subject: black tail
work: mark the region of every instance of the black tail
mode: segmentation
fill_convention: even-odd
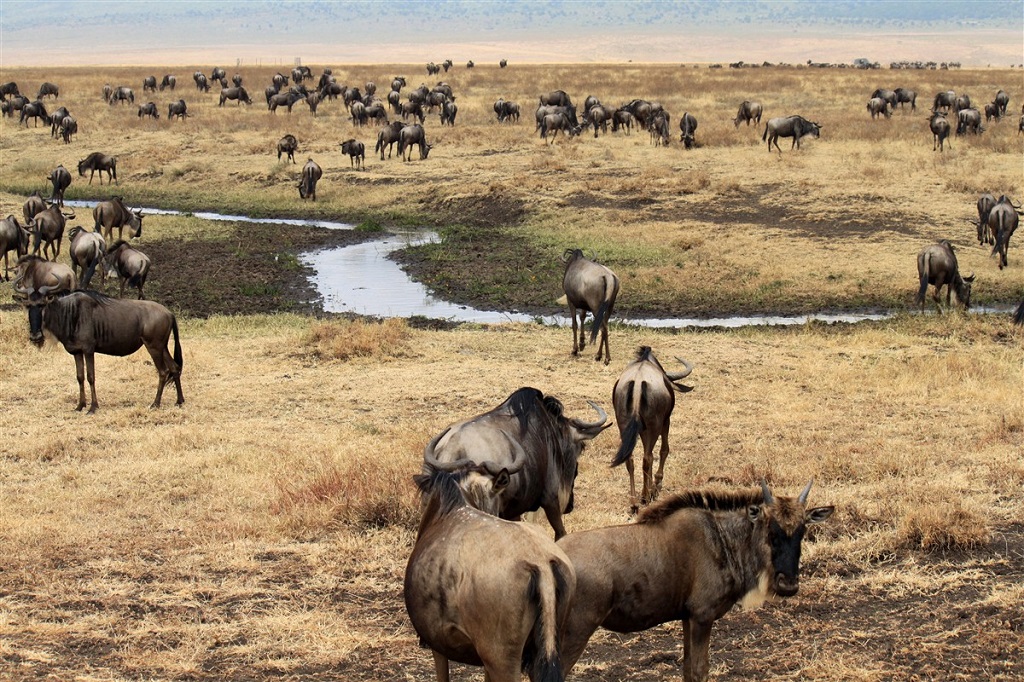
[[[102,259],[102,254],[97,254],[84,273],[80,285],[80,289],[87,289],[92,277],[95,273],[97,267]]]
[[[1013,320],[1014,324],[1019,325],[1024,325],[1024,300],[1023,298],[1014,315]]]
[[[560,606],[565,604],[568,588],[568,584],[562,572],[562,565],[557,561],[550,561],[550,573],[545,573],[533,566],[527,597],[528,601],[536,606],[536,616],[530,639],[523,651],[523,670],[529,673],[530,679],[539,682],[564,682],[559,651],[559,630],[558,626]],[[548,579],[552,579],[553,584],[548,583]]]
[[[623,464],[632,456],[639,435],[644,428],[644,424],[640,415],[641,409],[632,414],[621,434],[621,445],[610,466],[614,467]],[[631,383],[627,391],[627,405],[632,405],[635,383]],[[641,393],[640,402],[642,408],[646,402],[646,383],[641,383],[640,389]]]
[[[178,327],[176,319],[172,315],[172,330],[175,343],[174,361],[177,364],[179,377],[183,366],[183,357],[182,348],[180,343]]]

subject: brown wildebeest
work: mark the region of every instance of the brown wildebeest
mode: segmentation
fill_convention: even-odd
[[[384,160],[384,148],[387,147],[388,151],[388,158],[391,158],[393,146],[399,142],[401,131],[406,125],[400,121],[395,121],[382,128],[378,135],[375,150],[380,153],[381,160]]]
[[[123,298],[126,285],[137,288],[139,301],[145,298],[143,288],[151,266],[150,258],[145,254],[131,246],[123,240],[119,240],[108,248],[104,260],[107,276],[119,278],[120,286],[119,298]]]
[[[354,139],[350,139],[340,143],[342,153],[350,156],[350,167],[355,167],[365,169],[365,147],[364,143]]]
[[[756,607],[768,597],[790,597],[798,592],[801,545],[807,526],[825,521],[834,513],[834,506],[806,508],[810,482],[797,498],[774,496],[763,481],[759,491],[731,492],[692,491],[673,496],[644,509],[635,523],[568,534],[557,543],[570,559],[577,573],[576,597],[568,620],[561,650],[563,668],[568,674],[598,627],[621,633],[641,631],[669,621],[683,620],[684,648],[683,666],[685,682],[704,682],[708,676],[710,636],[713,624],[739,602],[745,608]]]
[[[793,116],[772,118],[767,123],[762,137],[762,141],[767,141],[769,153],[773,142],[781,155],[781,149],[778,144],[778,137],[793,137],[791,148],[800,148],[800,138],[809,135],[815,138],[820,136],[821,125],[809,121],[798,115]]]
[[[595,403],[590,404],[598,413],[598,420],[590,423],[564,417],[562,403],[552,396],[546,396],[536,388],[524,387],[515,392],[499,406],[485,413],[449,426],[429,443],[424,452],[425,472],[432,468],[468,473],[460,485],[471,504],[509,520],[517,520],[526,512],[543,509],[557,539],[565,534],[562,515],[571,511],[574,503],[573,492],[580,454],[585,444],[609,426],[606,413]]]
[[[691,149],[696,145],[695,140],[695,133],[698,124],[696,118],[688,112],[684,112],[680,119],[680,128],[681,134],[680,139],[686,149]]]
[[[939,295],[942,287],[946,285],[946,306],[950,306],[952,293],[955,291],[958,301],[965,309],[969,308],[972,281],[974,281],[974,273],[963,279],[959,273],[957,261],[952,244],[947,240],[942,240],[934,244],[924,247],[917,256],[920,287],[915,300],[923,312],[926,292],[929,284],[935,287],[933,298],[938,309],[939,306]]]
[[[24,255],[19,258],[15,268],[15,278],[13,284],[16,298],[29,302],[35,301],[40,302],[45,301],[47,297],[72,291],[78,288],[78,281],[72,269],[65,264],[48,261],[36,255]]]
[[[41,195],[39,191],[35,190],[26,200],[23,206],[23,213],[26,223],[31,222],[35,215],[45,210],[48,206],[47,202]]]
[[[582,130],[581,126],[577,125],[573,125],[568,115],[561,112],[544,115],[541,120],[539,130],[541,138],[546,140],[548,144],[553,144],[555,139],[560,131],[564,131],[567,136],[571,138],[580,134]]]
[[[69,171],[62,166],[64,165],[59,165],[46,177],[50,181],[53,187],[53,191],[51,197],[51,201],[55,201],[58,206],[63,206],[65,192],[72,182],[72,177]]]
[[[44,82],[40,87],[37,95],[37,99],[40,99],[45,96],[52,96],[55,98],[59,97],[59,87],[55,84],[48,82]]]
[[[219,102],[218,106],[223,106],[226,100],[236,100],[237,104],[245,103],[251,105],[252,101],[244,87],[236,86],[237,87],[225,88],[221,88]]]
[[[33,254],[39,254],[41,245],[43,257],[47,258],[47,250],[51,250],[53,261],[59,255],[67,218],[75,218],[75,212],[65,213],[56,204],[52,204],[46,209],[36,214],[26,227],[31,230],[34,236],[33,245]]]
[[[561,90],[556,90],[549,93],[540,95],[539,98],[539,104],[542,106],[564,106],[569,107],[573,106],[571,99],[565,91]]]
[[[140,118],[148,116],[154,119],[159,119],[159,113],[156,104],[151,101],[138,107],[138,117]]]
[[[944,113],[935,112],[930,118],[929,123],[930,130],[933,134],[933,152],[937,147],[940,151],[944,151],[944,144],[950,133],[951,128]]]
[[[979,218],[976,224],[979,244],[994,244],[994,234],[990,229],[988,223],[988,217],[991,210],[995,205],[996,199],[992,194],[984,193],[979,198],[977,202],[977,210]]]
[[[149,91],[156,92],[157,86],[156,77],[151,75],[144,78],[143,81],[143,88],[142,86],[143,93]]]
[[[693,366],[681,358],[677,358],[686,368],[678,372],[666,372],[648,346],[641,346],[637,353],[637,359],[623,370],[613,388],[612,398],[620,434],[621,445],[612,463],[613,468],[625,462],[630,482],[630,503],[632,512],[636,513],[640,504],[646,505],[655,500],[661,491],[664,465],[670,450],[668,441],[671,415],[675,405],[675,392],[688,392],[693,388],[675,383],[691,374]],[[641,440],[643,448],[642,475],[642,492],[638,505],[632,456],[638,436]],[[657,474],[653,474],[654,446],[660,436],[661,442]]]
[[[0,274],[0,281],[10,280],[9,252],[14,251],[19,258],[28,254],[31,233],[21,226],[14,215],[9,215],[4,219],[0,221],[0,252],[3,256],[4,262],[4,269]]]
[[[94,231],[102,232],[108,241],[113,241],[113,228],[119,229],[118,241],[123,239],[123,231],[126,226],[135,233],[129,235],[133,238],[141,237],[143,214],[141,209],[133,210],[128,208],[123,202],[123,197],[115,196],[108,200],[97,204],[93,209],[94,223]]]
[[[1010,198],[1002,194],[989,212],[988,221],[989,230],[994,239],[992,254],[997,256],[999,269],[1003,269],[1008,264],[1007,253],[1010,239],[1017,228],[1019,223],[1019,210],[1022,206],[1013,204]]]
[[[893,91],[896,96],[896,103],[903,109],[905,104],[907,103],[911,104],[911,111],[916,111],[916,99],[917,95],[916,91],[900,87],[898,87]]]
[[[734,119],[734,126],[738,128],[740,122],[745,122],[748,127],[752,121],[759,126],[763,111],[762,103],[745,100],[740,104],[737,115]]]
[[[31,342],[41,347],[44,340],[44,329],[54,335],[75,359],[80,393],[76,411],[85,407],[84,381],[87,374],[91,392],[90,415],[98,408],[95,387],[94,353],[118,356],[128,356],[144,345],[149,352],[159,376],[157,392],[151,408],[159,408],[164,387],[168,381],[173,381],[177,390],[177,405],[184,403],[180,379],[183,361],[176,319],[163,305],[150,301],[135,301],[114,299],[94,291],[74,291],[64,295],[52,296],[50,290],[41,295],[33,295],[24,285],[16,285],[15,290],[28,309]],[[175,340],[175,352],[173,358],[168,347],[172,332]]]
[[[281,160],[282,154],[286,154],[286,161],[290,159],[293,164],[295,163],[294,154],[297,149],[298,142],[296,136],[289,134],[287,134],[279,140],[277,147],[278,160]]]
[[[412,151],[413,145],[418,146],[419,150],[419,160],[426,160],[433,146],[426,143],[424,128],[419,124],[405,125],[399,133],[398,148],[399,153],[404,161],[411,161]],[[408,149],[408,155],[405,154]]]
[[[866,109],[870,114],[872,119],[876,119],[878,115],[883,115],[887,120],[891,115],[888,102],[880,97],[873,97],[867,102]]]
[[[52,120],[41,101],[37,100],[36,101],[24,104],[21,109],[19,123],[24,123],[27,128],[28,118],[33,118],[34,128],[38,125],[40,117],[46,125],[51,125]]]
[[[424,121],[425,116],[421,102],[410,101],[401,103],[399,112],[403,119],[407,121],[410,115],[416,117],[421,125]]]
[[[176,118],[183,120],[189,115],[187,112],[187,103],[182,99],[177,100],[179,101],[169,103],[168,108],[168,120],[173,120]]]
[[[625,129],[627,135],[630,135],[632,127],[637,124],[636,117],[627,109],[621,108],[613,111],[612,124],[612,133],[617,132],[620,127]]]
[[[162,91],[166,88],[168,88],[172,91],[176,88],[176,77],[167,73],[163,77],[159,86],[159,90]]]
[[[70,143],[72,136],[78,133],[78,125],[76,120],[72,116],[68,115],[61,120],[60,131],[61,137],[66,144]]]
[[[85,171],[90,170],[89,184],[91,185],[92,180],[95,173],[99,172],[101,186],[103,172],[108,173],[108,183],[113,182],[117,185],[116,157],[107,155],[100,152],[93,152],[78,163],[78,171],[81,177],[84,177]]]
[[[322,170],[320,166],[310,158],[309,158],[303,168],[298,186],[300,198],[305,199],[309,198],[316,201],[316,184],[322,176]]]
[[[106,252],[106,244],[101,234],[88,231],[80,226],[75,226],[69,232],[69,252],[72,268],[79,280],[82,289],[88,288],[91,278],[101,264]],[[104,270],[100,268],[101,279],[104,275]]]
[[[421,641],[432,650],[438,682],[449,682],[449,660],[484,667],[487,682],[520,682],[524,671],[532,682],[560,682],[564,679],[559,651],[562,632],[572,606],[575,587],[574,569],[562,549],[532,525],[501,520],[468,505],[458,484],[458,477],[441,470],[414,477],[424,499],[424,509],[415,544],[405,571],[404,596],[408,615]]]
[[[610,364],[610,350],[608,340],[608,321],[612,313],[619,290],[619,279],[609,268],[585,257],[581,249],[567,249],[561,258],[566,265],[563,281],[563,287],[569,307],[572,320],[573,342],[573,356],[578,355],[585,348],[584,327],[587,312],[594,314],[590,340],[593,345],[600,330],[601,336],[595,360],[600,361],[604,352],[604,364]],[[577,326],[577,310],[580,314]]]

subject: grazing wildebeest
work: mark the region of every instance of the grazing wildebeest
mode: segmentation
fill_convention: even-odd
[[[738,128],[740,123],[744,121],[748,127],[752,121],[758,126],[762,117],[763,109],[761,103],[744,100],[740,105],[736,116],[734,119],[734,126]]]
[[[117,183],[116,162],[116,157],[110,156],[97,151],[89,154],[86,158],[78,162],[78,171],[81,177],[84,177],[85,169],[90,171],[89,185],[92,181],[95,172],[99,172],[100,176],[100,185],[102,185],[102,176],[105,171],[108,175],[108,184],[111,182]]]
[[[988,217],[989,230],[993,236],[994,240],[992,255],[998,255],[998,265],[1000,270],[1008,264],[1007,255],[1010,238],[1018,226],[1020,205],[1013,204],[1010,198],[1002,194],[990,211]]]
[[[107,241],[113,241],[113,228],[119,229],[118,241],[123,239],[123,231],[126,226],[134,232],[131,237],[136,238],[141,236],[143,215],[141,209],[133,210],[128,208],[123,202],[123,197],[115,196],[108,200],[98,203],[93,209],[94,223],[94,230],[104,234]]]
[[[61,123],[64,118],[70,114],[67,108],[63,106],[61,106],[50,115],[51,131],[51,137],[57,138]]]
[[[40,87],[37,95],[37,99],[40,99],[45,96],[52,96],[55,98],[59,97],[59,89],[57,85],[49,82],[44,82]]]
[[[580,134],[582,128],[578,125],[574,125],[566,114],[560,112],[545,115],[541,121],[540,128],[540,136],[548,142],[548,144],[553,144],[556,137],[559,131],[564,131],[567,136],[571,138]]]
[[[286,134],[279,141],[277,145],[278,160],[281,160],[282,154],[286,154],[286,161],[290,159],[293,164],[295,163],[294,154],[297,149],[298,142],[296,137],[290,134]]]
[[[362,168],[365,171],[365,147],[364,143],[354,139],[350,139],[340,143],[342,153],[350,156],[350,167]]]
[[[151,101],[138,107],[138,117],[141,118],[147,116],[155,119],[159,119],[159,115],[157,107],[154,102]]]
[[[874,97],[868,101],[866,107],[870,114],[872,119],[876,119],[879,114],[883,115],[885,119],[890,117],[889,103],[880,97]]]
[[[378,135],[375,150],[380,153],[381,160],[384,160],[384,148],[388,147],[388,158],[391,158],[392,150],[394,144],[399,142],[401,131],[406,125],[400,121],[395,121],[382,128]]]
[[[303,168],[298,186],[300,198],[316,200],[316,184],[322,176],[322,170],[320,166],[310,158],[309,158]]]
[[[929,124],[930,129],[933,134],[933,152],[938,148],[940,152],[944,150],[944,144],[950,133],[950,126],[944,113],[936,112],[930,117]]]
[[[945,109],[947,112],[955,106],[956,102],[956,93],[951,90],[950,91],[940,92],[936,94],[933,101],[932,114],[937,113],[940,108]]]
[[[631,135],[631,128],[636,124],[636,120],[634,116],[628,109],[621,108],[613,111],[612,124],[612,132],[617,132],[620,127],[625,129],[627,135]]]
[[[651,119],[656,110],[656,105],[646,100],[640,99],[635,99],[620,107],[630,111],[639,124],[641,129],[648,130]],[[657,105],[657,109],[661,109],[660,105]]]
[[[26,200],[23,206],[23,213],[26,223],[31,222],[34,216],[48,208],[47,201],[41,197],[39,190],[35,190]]]
[[[695,146],[695,133],[698,124],[696,119],[691,113],[685,112],[680,119],[680,128],[681,132],[680,141],[684,143],[685,148],[689,149]]]
[[[226,71],[222,68],[218,67],[214,67],[211,72],[210,79],[213,81],[226,79]]]
[[[877,89],[871,94],[870,99],[879,98],[886,102],[889,107],[895,108],[897,101],[897,96],[895,91],[884,89]]]
[[[1006,114],[1009,101],[1009,95],[1004,90],[1000,89],[996,94],[993,103],[997,105],[1000,117]]]
[[[22,123],[27,127],[29,118],[33,118],[33,128],[38,125],[39,119],[43,120],[44,124],[50,125],[52,121],[46,110],[44,104],[39,100],[37,100],[23,105],[20,111],[20,115],[19,124]]]
[[[72,136],[78,133],[78,125],[76,119],[69,115],[62,119],[60,127],[60,134],[65,144],[70,144]]]
[[[237,87],[226,88],[222,88],[220,92],[220,97],[218,106],[223,106],[226,100],[235,100],[240,107],[240,103],[252,104],[252,101],[244,87],[236,86]]]
[[[124,103],[125,102],[133,104],[135,99],[132,89],[126,86],[119,86],[112,91],[108,104],[112,105],[116,102]]]
[[[398,147],[399,155],[406,161],[411,161],[412,152],[412,148],[415,144],[419,149],[419,160],[426,160],[433,145],[427,144],[425,138],[425,131],[421,124],[404,125],[399,134]],[[408,149],[408,155],[405,153]]]
[[[664,465],[670,452],[669,441],[670,418],[675,404],[675,392],[688,392],[693,388],[675,383],[692,373],[693,365],[678,357],[686,369],[676,372],[666,372],[648,346],[640,346],[636,360],[625,368],[614,385],[612,399],[620,435],[620,447],[612,462],[613,467],[625,463],[629,477],[631,510],[634,514],[641,504],[646,505],[657,499],[662,487]],[[642,468],[642,492],[638,503],[632,455],[638,436],[642,442],[643,451]],[[660,436],[661,443],[657,473],[653,471],[654,447]]]
[[[9,215],[4,219],[0,221],[0,252],[3,256],[4,262],[4,269],[0,274],[0,281],[3,281],[5,277],[10,280],[9,252],[14,251],[17,257],[28,255],[31,233],[20,225],[15,216]]]
[[[441,105],[440,112],[440,122],[442,126],[446,125],[454,126],[458,108],[454,101],[447,100]]]
[[[977,202],[977,210],[979,219],[976,224],[977,228],[979,244],[994,244],[994,234],[990,229],[988,223],[989,214],[996,202],[995,198],[992,194],[986,193],[980,196]]]
[[[445,59],[443,63],[442,62],[442,67],[446,73],[453,65],[453,63],[451,59]]]
[[[668,146],[670,139],[669,116],[666,111],[660,111],[652,115],[648,123],[648,128],[652,143],[656,146]]]
[[[88,287],[92,277],[101,264],[106,253],[106,244],[101,234],[89,231],[80,226],[75,226],[69,232],[69,252],[72,270],[80,282],[80,286],[84,289]],[[100,268],[101,278],[104,274],[104,270]]]
[[[974,281],[974,273],[964,279],[959,273],[957,261],[952,244],[946,239],[922,248],[917,257],[920,287],[915,300],[923,312],[926,292],[929,284],[935,287],[933,298],[938,309],[941,288],[946,285],[946,306],[950,306],[952,293],[955,292],[959,303],[966,309],[969,307],[972,281]]]
[[[63,206],[64,202],[64,196],[66,189],[70,186],[72,179],[71,173],[60,164],[46,177],[51,182],[53,189],[50,201],[56,201],[58,206]]]
[[[402,103],[401,103],[399,112],[404,120],[408,120],[410,115],[415,116],[421,124],[424,122],[425,115],[421,102],[407,101]]]
[[[985,105],[984,108],[985,120],[988,122],[994,119],[998,121],[1000,117],[1000,113],[999,106],[994,102]]]
[[[976,135],[984,132],[981,114],[977,109],[971,108],[967,108],[957,111],[957,121],[956,136],[970,132]]]
[[[182,98],[177,102],[168,103],[168,120],[174,120],[176,117],[183,121],[188,116],[186,103]]]
[[[894,90],[896,97],[896,103],[903,109],[906,103],[911,103],[911,112],[916,111],[916,91],[900,87],[899,87]]]
[[[0,85],[0,98],[14,97],[20,94],[17,84],[14,82],[7,82]]]
[[[576,596],[563,639],[562,666],[568,674],[598,627],[621,633],[641,631],[674,620],[683,620],[685,682],[703,682],[708,678],[710,634],[714,623],[739,603],[746,608],[756,607],[769,597],[790,597],[798,592],[801,543],[808,525],[824,522],[834,513],[834,506],[806,508],[810,482],[797,498],[774,496],[763,481],[759,491],[741,492],[689,491],[666,499],[643,510],[636,523],[572,533],[557,542],[571,560],[577,575]]]
[[[156,77],[151,75],[144,78],[142,88],[144,93],[148,91],[155,92],[157,88]]]
[[[48,208],[36,214],[25,227],[33,232],[33,254],[38,256],[41,248],[43,257],[47,258],[47,250],[52,251],[52,260],[56,260],[59,255],[67,219],[75,217],[75,212],[64,213],[57,204],[51,204]]]
[[[819,137],[822,126],[817,123],[811,122],[798,115],[793,116],[772,118],[767,123],[761,140],[767,140],[769,153],[774,142],[777,150],[782,153],[777,141],[779,137],[793,137],[793,142],[790,147],[800,149],[800,138],[809,135],[815,138]]]
[[[120,283],[120,291],[119,296],[123,298],[126,285],[137,288],[139,301],[144,299],[144,285],[151,267],[151,260],[146,254],[132,247],[126,241],[120,240],[108,247],[104,260],[107,276],[111,277],[116,276]]]
[[[118,356],[128,356],[144,345],[149,352],[159,376],[157,392],[151,408],[159,408],[164,387],[168,381],[173,381],[177,390],[177,406],[184,403],[180,378],[183,360],[176,318],[163,305],[150,301],[130,301],[114,299],[94,291],[74,291],[65,295],[51,296],[52,290],[34,293],[21,284],[14,287],[28,309],[31,341],[41,347],[44,340],[44,329],[54,335],[75,359],[80,393],[76,411],[85,407],[84,381],[87,375],[91,391],[90,415],[99,407],[95,390],[94,353]],[[175,351],[172,357],[168,347],[172,332],[175,340]]]
[[[604,352],[604,364],[610,364],[610,352],[608,338],[608,322],[613,310],[616,298],[619,292],[619,279],[609,268],[585,257],[581,249],[566,249],[561,259],[566,265],[563,280],[563,286],[572,319],[573,343],[573,356],[578,355],[585,347],[585,333],[584,326],[586,315],[589,311],[594,316],[589,343],[594,344],[599,331],[601,335],[595,360],[600,361]]]
[[[198,91],[208,92],[210,88],[209,81],[205,74],[197,71],[193,76]]]
[[[172,91],[176,88],[176,77],[167,73],[163,77],[159,86],[159,90],[162,91],[166,88],[168,88]]]
[[[559,682],[563,679],[559,649],[563,629],[571,608],[575,587],[575,571],[561,548],[531,525],[501,520],[468,505],[458,485],[459,477],[440,470],[414,477],[424,499],[424,509],[415,544],[404,574],[404,599],[411,622],[422,643],[432,649],[437,682],[449,681],[449,660],[483,667],[488,682],[519,682],[524,671],[532,682]],[[492,555],[494,547],[502,548],[497,557]]]
[[[562,403],[554,396],[546,396],[536,388],[525,387],[517,390],[497,408],[450,426],[433,438],[424,450],[424,470],[441,469],[467,473],[460,485],[471,504],[508,520],[517,520],[526,512],[543,509],[557,539],[565,534],[562,515],[573,509],[573,491],[580,454],[585,444],[609,426],[606,413],[594,403],[589,403],[599,414],[598,421],[589,423],[564,416]]]

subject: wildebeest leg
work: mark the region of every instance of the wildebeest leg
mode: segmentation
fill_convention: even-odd
[[[685,643],[684,648],[684,682],[706,682],[709,668],[709,661],[708,652],[712,625],[693,621],[685,621],[684,626]]]
[[[561,516],[561,510],[557,501],[543,507],[547,520],[555,532],[555,540],[562,538],[566,533]],[[518,680],[517,676],[515,679]]]
[[[603,345],[604,353],[604,364],[607,365],[610,363],[610,351],[608,339],[608,331],[607,327],[608,323],[608,318],[611,314],[611,307],[606,312],[605,318],[602,322],[601,337],[598,354],[596,359],[601,360],[601,353],[600,349]]]
[[[76,365],[76,375],[80,390],[80,396],[76,411],[81,411],[85,405],[85,392],[84,387],[85,375],[84,358],[82,353],[76,353],[74,357]]]
[[[641,496],[641,504],[647,505],[656,498],[653,476],[653,450],[654,442],[648,442],[649,437],[646,429],[642,436],[643,446],[643,461],[642,465],[643,479],[643,484]]]
[[[635,483],[635,468],[632,455],[625,463],[630,483],[630,508],[631,514],[636,514],[639,509],[639,505],[637,499]]]
[[[579,309],[579,340],[578,351],[581,352],[585,349],[585,321],[587,310],[585,309]],[[574,335],[576,328],[575,319],[574,321]],[[574,348],[576,347],[574,342]]]
[[[654,478],[654,486],[652,496],[652,500],[657,499],[662,489],[663,473],[665,463],[670,452],[669,441],[669,434],[670,422],[667,420],[661,434],[661,446],[659,454],[659,462],[658,469]]]
[[[150,409],[160,408],[163,390],[169,380],[173,380],[177,390],[177,404],[182,405],[184,401],[180,380],[181,369],[174,360],[167,347],[168,340],[165,339],[154,343],[146,342],[146,347],[158,372],[158,383],[156,395]]]
[[[450,682],[449,671],[449,663],[448,658],[435,651],[433,654],[437,682]]]

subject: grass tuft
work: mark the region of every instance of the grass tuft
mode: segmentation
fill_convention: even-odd
[[[347,360],[357,357],[367,357],[379,360],[406,356],[409,350],[408,343],[410,331],[405,321],[399,318],[392,318],[380,322],[357,320],[322,322],[314,324],[306,336],[304,344],[314,356],[320,359]]]

